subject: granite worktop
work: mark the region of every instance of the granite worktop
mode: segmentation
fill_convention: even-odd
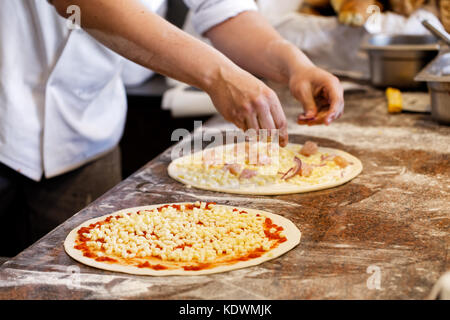
[[[0,267],[0,299],[270,299],[425,299],[437,279],[449,268],[450,220],[450,128],[433,122],[429,114],[415,113],[387,114],[384,95],[381,91],[371,90],[346,95],[346,114],[330,126],[299,126],[294,123],[299,107],[282,89],[277,88],[289,119],[290,141],[301,143],[311,138],[323,146],[342,149],[360,158],[364,167],[363,172],[349,183],[332,189],[303,194],[275,196],[251,196],[231,195],[188,188],[168,177],[167,168],[170,161],[169,149],[120,184],[17,256]],[[302,232],[301,243],[285,255],[254,267],[213,275],[186,277],[159,277],[137,276],[103,271],[77,263],[64,252],[63,241],[69,232],[84,221],[122,208],[161,203],[199,200],[268,210],[286,217],[295,223]],[[218,115],[207,125],[224,129],[229,127]]]

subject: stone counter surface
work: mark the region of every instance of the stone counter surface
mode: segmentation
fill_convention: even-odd
[[[290,122],[291,142],[316,141],[322,146],[342,149],[360,158],[364,166],[363,172],[349,183],[332,189],[304,194],[273,196],[248,196],[232,195],[189,188],[167,177],[167,167],[170,161],[170,149],[150,162],[140,170],[0,268],[0,299],[343,299],[422,299],[427,297],[433,285],[444,272],[449,270],[450,216],[450,127],[438,125],[426,114],[405,113],[394,115],[388,115],[383,92],[375,91],[346,95],[346,114],[330,126],[309,127],[295,125],[295,119],[299,110],[295,103],[285,92],[279,91]],[[302,232],[301,243],[287,254],[258,266],[214,275],[186,277],[159,277],[135,276],[98,270],[78,263],[69,257],[63,249],[63,241],[71,230],[86,220],[128,207],[172,202],[193,201],[198,200],[261,209],[282,215],[295,223]],[[219,117],[215,117],[209,125],[222,128],[230,127]]]

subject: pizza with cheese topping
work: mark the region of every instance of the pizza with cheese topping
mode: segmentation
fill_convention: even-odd
[[[101,269],[134,274],[159,276],[174,275],[192,275],[217,273],[256,265],[277,257],[294,248],[300,241],[301,233],[291,221],[281,216],[264,211],[202,202],[145,206],[123,210],[87,221],[75,229],[67,237],[64,244],[66,252],[74,259],[84,264]]]
[[[362,164],[360,160],[346,152],[336,149],[321,147],[311,141],[307,141],[304,145],[296,144],[289,144],[283,148],[274,143],[249,143],[231,144],[207,149],[181,157],[171,162],[168,168],[169,176],[182,183],[196,188],[229,193],[263,195],[273,195],[308,192],[329,188],[344,184],[357,176],[362,170]]]

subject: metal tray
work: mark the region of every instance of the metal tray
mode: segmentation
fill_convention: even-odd
[[[361,48],[369,53],[370,61],[371,81],[374,86],[381,87],[393,86],[404,89],[415,88],[419,88],[422,84],[413,80],[419,71],[436,56],[440,48],[438,40],[433,35],[393,35],[379,34],[367,37],[366,38]]]
[[[450,50],[446,50],[424,68],[415,78],[416,81],[422,81],[427,82],[431,98],[431,111],[433,119],[444,124],[450,124],[450,74],[447,74],[447,71],[450,66]]]

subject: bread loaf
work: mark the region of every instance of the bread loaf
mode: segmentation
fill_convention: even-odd
[[[299,12],[313,14],[322,14],[331,12],[331,15],[337,14],[340,22],[344,24],[355,26],[362,26],[367,20],[369,16],[375,12],[374,8],[370,6],[375,5],[379,7],[381,12],[385,10],[391,10],[399,14],[406,16],[408,16],[423,5],[426,2],[430,4],[433,0],[349,0],[304,0]],[[450,0],[441,0],[441,18],[447,29],[449,29],[450,12]],[[330,11],[323,11],[326,7]],[[433,8],[437,8],[435,4]]]
[[[331,0],[333,7],[338,14],[339,21],[345,24],[355,26],[361,26],[365,23],[371,12],[367,9],[372,5],[376,5],[377,4],[376,0]]]
[[[411,15],[412,13],[424,4],[425,0],[390,0],[390,5],[393,11],[399,14],[401,14],[407,16]]]
[[[318,8],[322,8],[328,6],[330,4],[330,0],[304,0],[303,3],[309,6]]]
[[[441,20],[447,32],[450,32],[450,0],[440,0],[440,10]]]

